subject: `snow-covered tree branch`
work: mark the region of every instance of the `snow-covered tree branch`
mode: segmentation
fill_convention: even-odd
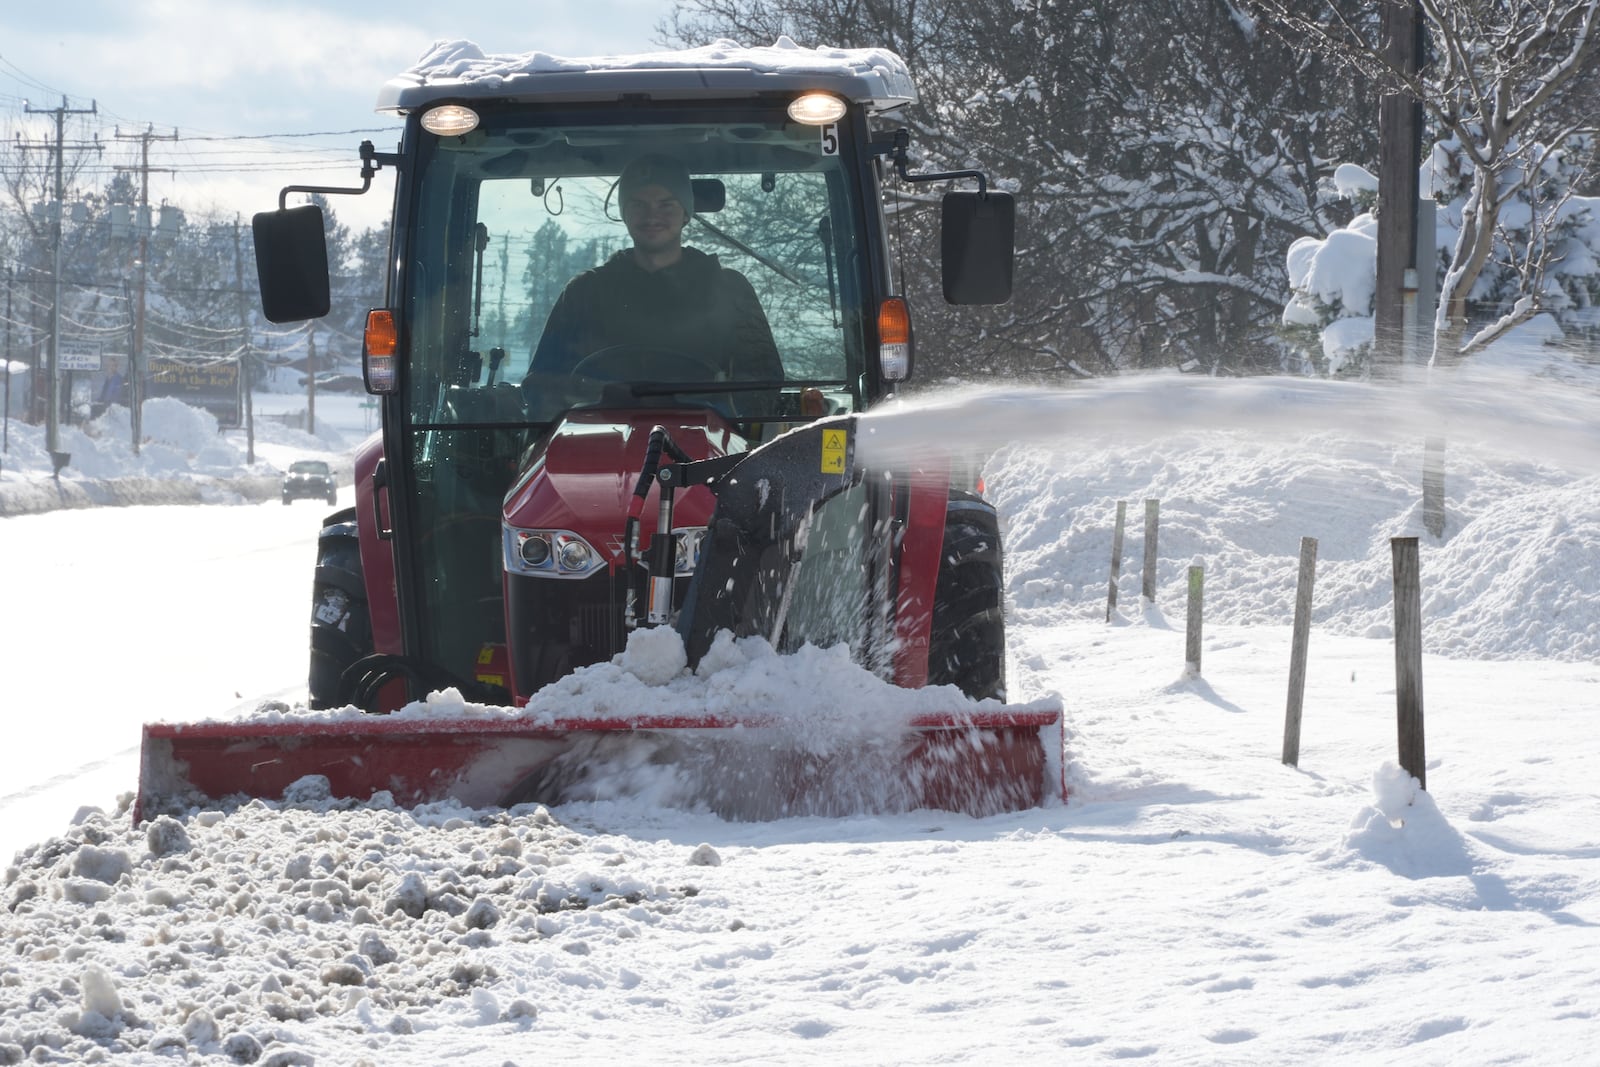
[[[1545,271],[1554,246],[1544,242],[1529,248],[1537,257],[1520,272],[1526,284],[1481,337],[1471,337],[1470,300],[1495,251],[1503,210],[1512,202],[1529,202],[1536,213],[1552,217],[1564,203],[1541,195],[1549,158],[1573,145],[1586,121],[1572,119],[1574,95],[1594,88],[1600,51],[1600,0],[1544,0],[1540,3],[1467,3],[1460,0],[1383,0],[1387,3],[1415,3],[1425,19],[1432,60],[1414,76],[1392,66],[1364,28],[1345,19],[1329,4],[1311,15],[1291,0],[1260,0],[1256,5],[1269,25],[1286,40],[1359,70],[1388,91],[1404,92],[1419,100],[1433,121],[1444,150],[1459,157],[1454,169],[1467,186],[1448,267],[1441,280],[1433,357],[1439,364],[1457,361],[1545,308]],[[1448,197],[1450,190],[1436,186],[1428,192]]]

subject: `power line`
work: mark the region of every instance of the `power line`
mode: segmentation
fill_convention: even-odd
[[[10,70],[18,81],[30,87],[56,95],[65,95],[59,90],[41,83],[0,54],[0,65]]]
[[[192,136],[186,139],[192,141],[205,141],[209,142],[290,139],[330,136],[342,136],[371,133],[398,132],[397,127],[382,127],[378,128],[362,128],[339,131],[327,131],[292,133],[223,135],[205,136]]]

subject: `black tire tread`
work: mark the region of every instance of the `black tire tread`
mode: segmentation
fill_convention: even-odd
[[[1005,634],[1003,608],[1003,556],[998,517],[993,507],[972,493],[954,491],[948,506],[934,602],[929,654],[929,684],[952,684],[973,699],[1005,699]]]
[[[308,686],[309,707],[316,709],[342,707],[352,699],[345,671],[373,651],[370,616],[362,571],[354,508],[329,515],[319,536],[317,558],[313,581]],[[345,615],[336,623],[320,618],[318,609],[331,593],[345,597]]]

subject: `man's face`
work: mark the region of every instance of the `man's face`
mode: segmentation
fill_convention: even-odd
[[[626,199],[622,206],[624,220],[636,247],[645,252],[654,253],[670,250],[680,245],[682,232],[687,221],[687,214],[681,204],[663,185],[653,184],[635,189]]]

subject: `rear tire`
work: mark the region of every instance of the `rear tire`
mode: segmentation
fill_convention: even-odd
[[[373,651],[370,616],[361,565],[355,508],[350,508],[330,516],[320,534],[312,596],[309,674],[308,678],[309,706],[313,709],[341,707],[351,702],[352,694],[344,676],[347,669]]]
[[[954,491],[948,505],[935,594],[929,650],[928,684],[952,684],[972,699],[1005,699],[1005,638],[1003,608],[1003,557],[998,518],[993,506],[970,492]]]

